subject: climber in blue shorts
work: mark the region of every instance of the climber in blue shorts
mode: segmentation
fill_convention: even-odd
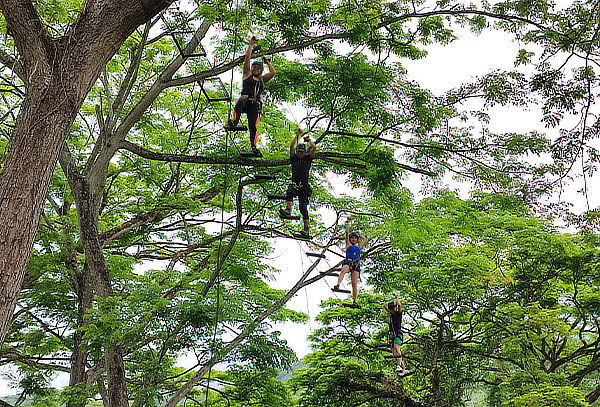
[[[359,308],[357,303],[358,281],[361,269],[360,266],[362,249],[366,243],[366,238],[362,237],[356,232],[350,232],[349,230],[351,221],[349,217],[346,223],[346,231],[345,235],[346,251],[346,257],[342,263],[342,268],[336,284],[333,288],[333,291],[338,291],[344,276],[349,272],[351,273],[352,293],[352,298],[353,300],[352,307]]]

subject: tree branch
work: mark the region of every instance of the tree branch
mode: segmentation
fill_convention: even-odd
[[[19,354],[18,352],[9,350],[4,351],[0,352],[0,358],[7,361],[16,362],[22,363],[30,367],[37,369],[47,370],[54,371],[60,371],[70,373],[70,368],[61,365],[40,363],[40,362],[31,357]]]
[[[239,157],[212,157],[189,155],[161,153],[151,151],[126,140],[121,142],[119,147],[147,159],[168,162],[179,162],[201,164],[224,165],[236,165],[252,167],[275,167],[290,166],[289,159],[269,160],[262,160],[250,159]],[[332,157],[359,159],[360,156],[355,154],[343,154],[332,152],[322,152],[316,154],[315,159],[319,159],[352,168],[366,168],[366,165],[338,160]]]
[[[20,80],[27,84],[25,72],[24,67],[20,61],[7,53],[1,50],[0,51],[0,63],[8,68],[18,76]]]
[[[413,18],[424,18],[432,16],[448,15],[455,16],[463,16],[472,15],[488,17],[501,20],[517,22],[532,25],[542,30],[550,30],[552,29],[540,23],[523,17],[512,15],[505,15],[486,11],[476,10],[464,10],[437,10],[426,12],[415,12],[388,19],[379,24],[377,28],[381,28],[401,21]]]
[[[28,71],[26,75],[31,75],[33,70],[37,69],[37,64],[44,63],[49,45],[50,38],[44,25],[32,1],[30,0],[0,0],[0,8],[7,23],[8,32],[14,39],[16,47],[19,53],[23,58],[24,64]]]
[[[256,327],[272,314],[279,309],[303,287],[305,281],[313,270],[315,270],[321,259],[317,259],[306,271],[296,283],[281,299],[277,301],[270,307],[259,314],[251,323],[247,325],[245,329],[230,342],[212,356],[205,365],[176,392],[166,403],[164,407],[175,407],[198,383],[211,368],[233,349],[237,346],[256,329]],[[328,242],[327,247],[333,244],[335,236]]]
[[[102,247],[104,247],[113,240],[121,236],[131,230],[142,225],[158,221],[164,217],[172,208],[160,206],[153,209],[145,213],[140,214],[129,220],[105,232],[101,233],[99,237]],[[220,188],[215,187],[211,187],[203,193],[195,196],[193,199],[198,199],[203,202],[207,202],[214,198],[220,191]]]
[[[171,80],[165,83],[166,87],[180,86],[192,83],[200,80],[205,79],[221,74],[230,70],[241,64],[244,60],[244,56],[242,55],[229,62],[217,66],[210,70],[205,71],[192,75]],[[283,52],[302,49],[327,40],[336,39],[341,39],[347,36],[349,33],[337,33],[333,34],[327,34],[316,37],[305,37],[298,43],[278,47],[274,47],[264,51],[253,53],[253,57],[261,57]]]
[[[186,62],[186,58],[179,56],[171,61],[145,94],[141,98],[139,102],[133,107],[111,136],[107,138],[107,146],[94,146],[94,150],[98,149],[99,151],[91,155],[92,159],[88,160],[85,172],[90,173],[96,168],[106,167],[116,152],[119,148],[119,144],[124,140],[128,133],[166,87],[166,83],[172,78],[182,65]],[[185,52],[192,52],[199,44],[209,30],[211,23],[206,20],[204,20],[197,29],[191,41],[185,49]]]

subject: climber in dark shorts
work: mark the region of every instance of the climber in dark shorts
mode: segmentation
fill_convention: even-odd
[[[309,228],[309,219],[308,208],[309,198],[312,194],[312,190],[309,184],[309,174],[316,150],[316,144],[307,136],[303,136],[304,143],[298,143],[299,138],[303,135],[302,129],[298,128],[295,135],[290,143],[290,161],[292,169],[292,179],[286,193],[286,206],[280,209],[280,216],[284,219],[290,219],[293,205],[293,198],[298,196],[299,205],[299,209],[303,219],[304,227],[301,231],[295,234],[301,238],[310,239]]]
[[[345,245],[346,257],[343,261],[341,271],[338,277],[337,283],[333,287],[332,291],[340,291],[339,287],[343,280],[344,276],[350,272],[352,288],[352,296],[353,302],[349,307],[356,308],[360,308],[357,302],[358,284],[361,269],[360,266],[362,249],[367,241],[363,235],[362,237],[356,232],[350,232],[350,226],[351,220],[349,217],[346,222],[345,233]]]
[[[384,309],[390,314],[389,329],[391,348],[392,353],[395,357],[397,362],[396,371],[401,376],[407,376],[410,372],[406,367],[402,358],[401,347],[403,339],[402,326],[403,303],[398,298],[397,294],[394,294],[395,300],[389,302],[384,305]]]
[[[261,95],[264,89],[264,84],[271,80],[275,75],[275,70],[269,58],[263,58],[269,69],[269,72],[263,75],[263,71],[264,67],[263,62],[258,61],[250,62],[257,39],[253,36],[249,41],[244,60],[242,82],[242,90],[240,98],[236,102],[232,119],[229,119],[225,129],[230,131],[246,129],[238,126],[241,114],[246,113],[248,121],[252,153],[258,157],[262,156],[257,146],[258,138],[257,127],[259,122],[262,109]]]

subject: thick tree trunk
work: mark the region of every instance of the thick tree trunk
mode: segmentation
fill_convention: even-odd
[[[87,270],[76,267],[75,279],[75,285],[78,298],[78,306],[77,329],[73,336],[73,346],[71,360],[71,370],[69,386],[73,386],[81,384],[85,387],[87,380],[87,366],[86,366],[88,354],[86,345],[83,337],[85,332],[81,328],[86,326],[89,322],[84,313],[92,307],[92,287],[89,281]],[[85,407],[86,403],[75,403],[69,402],[66,407]]]
[[[11,137],[8,157],[0,177],[0,346],[4,340],[15,307],[34,240],[48,187],[59,153],[68,134],[69,128],[86,95],[108,60],[131,33],[171,3],[171,0],[86,1],[84,9],[72,28],[68,37],[56,38],[50,37],[31,0],[0,0],[0,9],[7,23],[8,33],[14,38],[16,47],[23,61],[24,76],[28,79],[26,97],[22,106],[17,126]]]
[[[9,154],[3,171],[0,175],[0,344],[3,342],[16,304],[34,240],[45,198],[63,140],[79,108],[66,97],[60,84],[54,83],[44,89],[30,89],[21,111],[19,122],[11,138]]]

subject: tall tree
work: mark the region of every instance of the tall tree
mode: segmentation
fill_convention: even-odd
[[[598,275],[593,271],[598,261],[597,236],[586,233],[573,236],[556,232],[547,221],[536,218],[520,198],[477,193],[470,201],[459,200],[454,194],[442,191],[438,196],[426,199],[413,208],[388,203],[385,219],[369,232],[378,246],[392,238],[383,250],[374,251],[366,262],[371,272],[369,281],[380,294],[365,293],[358,299],[364,308],[357,310],[341,309],[337,300],[331,300],[319,318],[325,325],[313,335],[317,351],[306,358],[307,367],[291,380],[300,393],[301,405],[356,405],[377,406],[422,404],[436,406],[462,405],[469,394],[484,395],[489,406],[555,405],[556,399],[568,406],[588,406],[597,401],[598,315],[592,305],[598,301]],[[381,350],[388,352],[386,318],[380,306],[391,298],[395,291],[405,303],[403,354],[411,375],[399,380],[392,371],[395,362],[384,360]],[[387,391],[392,383],[396,392]]]
[[[32,1],[2,0],[0,6],[18,54],[18,73],[25,83],[26,89],[16,126],[10,136],[10,144],[0,179],[0,344],[4,339],[19,293],[33,244],[49,183],[70,128],[90,89],[109,59],[136,28],[148,21],[171,2],[162,0],[114,2],[87,1],[81,5],[81,11],[63,35],[53,37]]]

